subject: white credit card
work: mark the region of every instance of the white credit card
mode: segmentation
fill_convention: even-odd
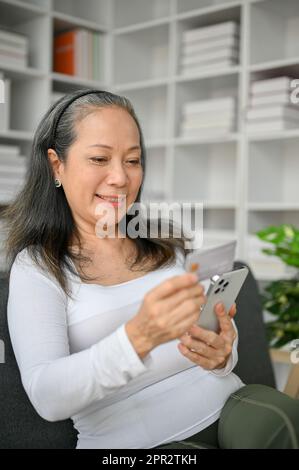
[[[184,267],[189,272],[193,272],[197,274],[200,281],[211,277],[217,274],[219,275],[232,270],[235,257],[236,245],[236,240],[233,240],[222,245],[200,250],[196,250],[186,255]]]

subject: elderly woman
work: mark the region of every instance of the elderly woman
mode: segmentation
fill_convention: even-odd
[[[265,387],[254,391],[256,404],[251,404],[250,417],[255,416],[254,425],[246,429],[246,411],[242,414],[242,402],[253,392],[232,372],[237,360],[237,333],[232,318],[237,311],[234,305],[229,313],[217,304],[215,311],[219,318],[219,333],[209,332],[196,325],[201,305],[205,302],[205,286],[200,284],[196,276],[184,271],[185,238],[133,237],[126,231],[130,218],[127,213],[132,204],[140,201],[145,172],[145,150],[141,128],[129,99],[104,91],[84,90],[63,97],[47,112],[36,131],[26,183],[14,202],[5,212],[9,228],[7,247],[11,266],[8,308],[9,329],[24,388],[37,412],[46,420],[55,421],[71,418],[78,433],[77,449],[174,447],[194,447],[202,440],[215,447],[264,446],[298,447],[298,406],[295,401]],[[258,432],[267,420],[263,407],[257,405],[260,391],[266,395],[266,400],[276,397],[285,414],[296,418],[288,418],[288,427],[278,412],[276,426]],[[234,416],[235,408],[239,411],[229,435],[219,427],[219,415],[230,409],[229,416]],[[238,442],[240,419],[249,437]],[[103,236],[103,228],[113,224],[116,236]],[[97,224],[105,220],[100,237]],[[120,224],[126,215],[125,228]]]

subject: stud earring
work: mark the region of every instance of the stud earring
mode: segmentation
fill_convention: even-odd
[[[57,188],[61,186],[61,183],[59,179],[55,179],[55,184],[56,188]]]

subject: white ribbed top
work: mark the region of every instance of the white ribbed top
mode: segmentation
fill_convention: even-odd
[[[25,248],[16,258],[10,274],[8,306],[8,321],[13,347],[20,370],[24,387],[34,407],[41,416],[50,421],[72,418],[75,428],[79,431],[77,448],[151,448],[170,441],[184,439],[200,431],[218,419],[222,407],[230,394],[243,385],[240,379],[231,372],[237,361],[237,339],[235,342],[231,358],[225,369],[209,372],[196,365],[181,354],[177,348],[178,340],[171,341],[157,347],[142,361],[136,353],[126,334],[124,324],[137,313],[145,294],[168,277],[184,273],[182,257],[178,255],[174,265],[151,272],[139,278],[111,286],[83,283],[69,274],[74,300],[67,298],[54,278],[34,265]]]

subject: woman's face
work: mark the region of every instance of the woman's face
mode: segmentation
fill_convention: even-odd
[[[65,165],[59,162],[55,172],[55,177],[60,179],[69,205],[75,220],[80,226],[88,224],[94,227],[105,207],[114,213],[116,224],[121,219],[130,205],[135,201],[143,179],[143,170],[141,164],[141,157],[140,136],[136,123],[129,113],[123,109],[116,107],[108,107],[96,110],[85,117],[76,125],[77,135],[76,140],[69,149]],[[118,204],[104,201],[100,196],[124,196],[125,200]]]

